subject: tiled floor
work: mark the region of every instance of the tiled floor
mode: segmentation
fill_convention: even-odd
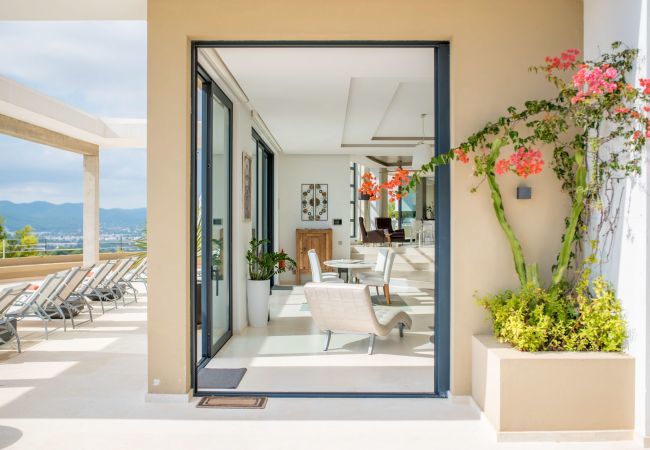
[[[0,448],[27,450],[99,450],[104,449],[171,450],[198,449],[267,450],[320,449],[357,450],[433,449],[442,450],[618,450],[638,448],[633,442],[571,443],[521,443],[497,444],[488,426],[480,420],[478,412],[464,398],[456,401],[437,399],[368,399],[270,398],[265,410],[224,410],[195,408],[196,401],[181,403],[146,403],[146,302],[138,302],[98,317],[96,322],[65,333],[61,330],[54,331],[48,341],[42,341],[39,323],[22,323],[25,351],[20,355],[0,345]]]
[[[350,334],[334,334],[328,352],[323,352],[324,335],[315,327],[301,285],[290,291],[275,290],[271,298],[271,320],[267,328],[247,328],[244,333],[232,337],[224,347],[206,367],[213,368],[231,368],[244,367],[248,370],[237,390],[247,391],[307,392],[433,392],[433,346],[428,339],[432,334],[434,308],[432,291],[406,287],[393,288],[393,306],[378,306],[378,308],[399,308],[407,312],[413,319],[412,329],[406,331],[403,338],[399,337],[397,329],[387,336],[376,338],[374,355],[367,355],[368,335]]]

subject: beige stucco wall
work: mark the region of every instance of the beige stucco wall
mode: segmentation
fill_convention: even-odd
[[[526,67],[542,61],[545,55],[582,45],[582,2],[577,0],[505,0],[495,1],[473,0],[331,0],[327,2],[296,0],[265,1],[149,0],[148,5],[148,212],[149,234],[149,391],[159,393],[184,393],[189,387],[189,243],[190,43],[191,39],[214,40],[447,40],[451,41],[452,103],[452,143],[456,143],[510,105],[518,105],[525,99],[550,93],[542,78],[527,74]],[[474,182],[468,167],[452,168],[452,393],[469,394],[471,383],[471,335],[488,328],[482,312],[475,305],[473,295],[516,285],[507,246],[494,218],[486,192],[468,193]],[[508,212],[530,258],[548,268],[554,259],[566,206],[558,197],[559,190],[550,172],[529,182],[534,188],[533,201],[513,201],[516,180],[508,178],[504,191]]]

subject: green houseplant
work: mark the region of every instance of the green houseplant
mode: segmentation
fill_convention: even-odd
[[[265,239],[261,240],[253,238],[250,242],[246,257],[248,264],[249,279],[247,281],[247,305],[249,322],[251,327],[263,327],[267,326],[269,306],[270,280],[273,276],[295,268],[296,264],[294,260],[287,255],[284,251],[276,252],[265,251],[265,246],[270,242]]]

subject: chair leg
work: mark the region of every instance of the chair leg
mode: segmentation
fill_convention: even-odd
[[[376,292],[378,297],[380,295],[379,292],[379,287],[378,286],[374,286],[376,287]]]
[[[399,334],[400,338],[403,338],[404,336],[404,323],[399,323]]]
[[[369,343],[368,350],[368,355],[372,355],[374,350],[375,333],[370,333]]]
[[[391,303],[390,295],[389,286],[388,284],[384,284],[383,289],[384,295],[386,299],[387,304],[390,305]]]
[[[332,334],[333,333],[329,330],[326,331],[326,335],[325,342],[324,351],[327,351],[329,347],[331,339]]]
[[[76,327],[76,325],[74,319],[74,313],[73,309],[68,306],[67,305],[68,314],[69,314],[72,325],[73,331]]]
[[[6,322],[11,333],[15,336],[17,345],[17,349],[18,353],[21,353],[21,345],[20,338],[16,329],[11,323],[11,322],[7,320],[7,322]]]

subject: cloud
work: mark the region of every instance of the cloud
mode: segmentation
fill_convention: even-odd
[[[0,22],[0,74],[97,116],[141,118],[146,117],[146,22],[81,22]],[[82,156],[0,135],[0,199],[20,202],[42,200],[58,203],[82,200]],[[100,203],[102,207],[141,207],[146,205],[146,156],[143,150],[124,150],[102,150],[100,161]]]
[[[76,154],[0,135],[0,153],[2,157],[0,165],[0,200],[9,200],[15,202],[28,202],[42,200],[54,203],[83,202],[83,156]],[[104,208],[138,208],[146,205],[146,152],[142,149],[108,149],[100,151],[100,205]]]

